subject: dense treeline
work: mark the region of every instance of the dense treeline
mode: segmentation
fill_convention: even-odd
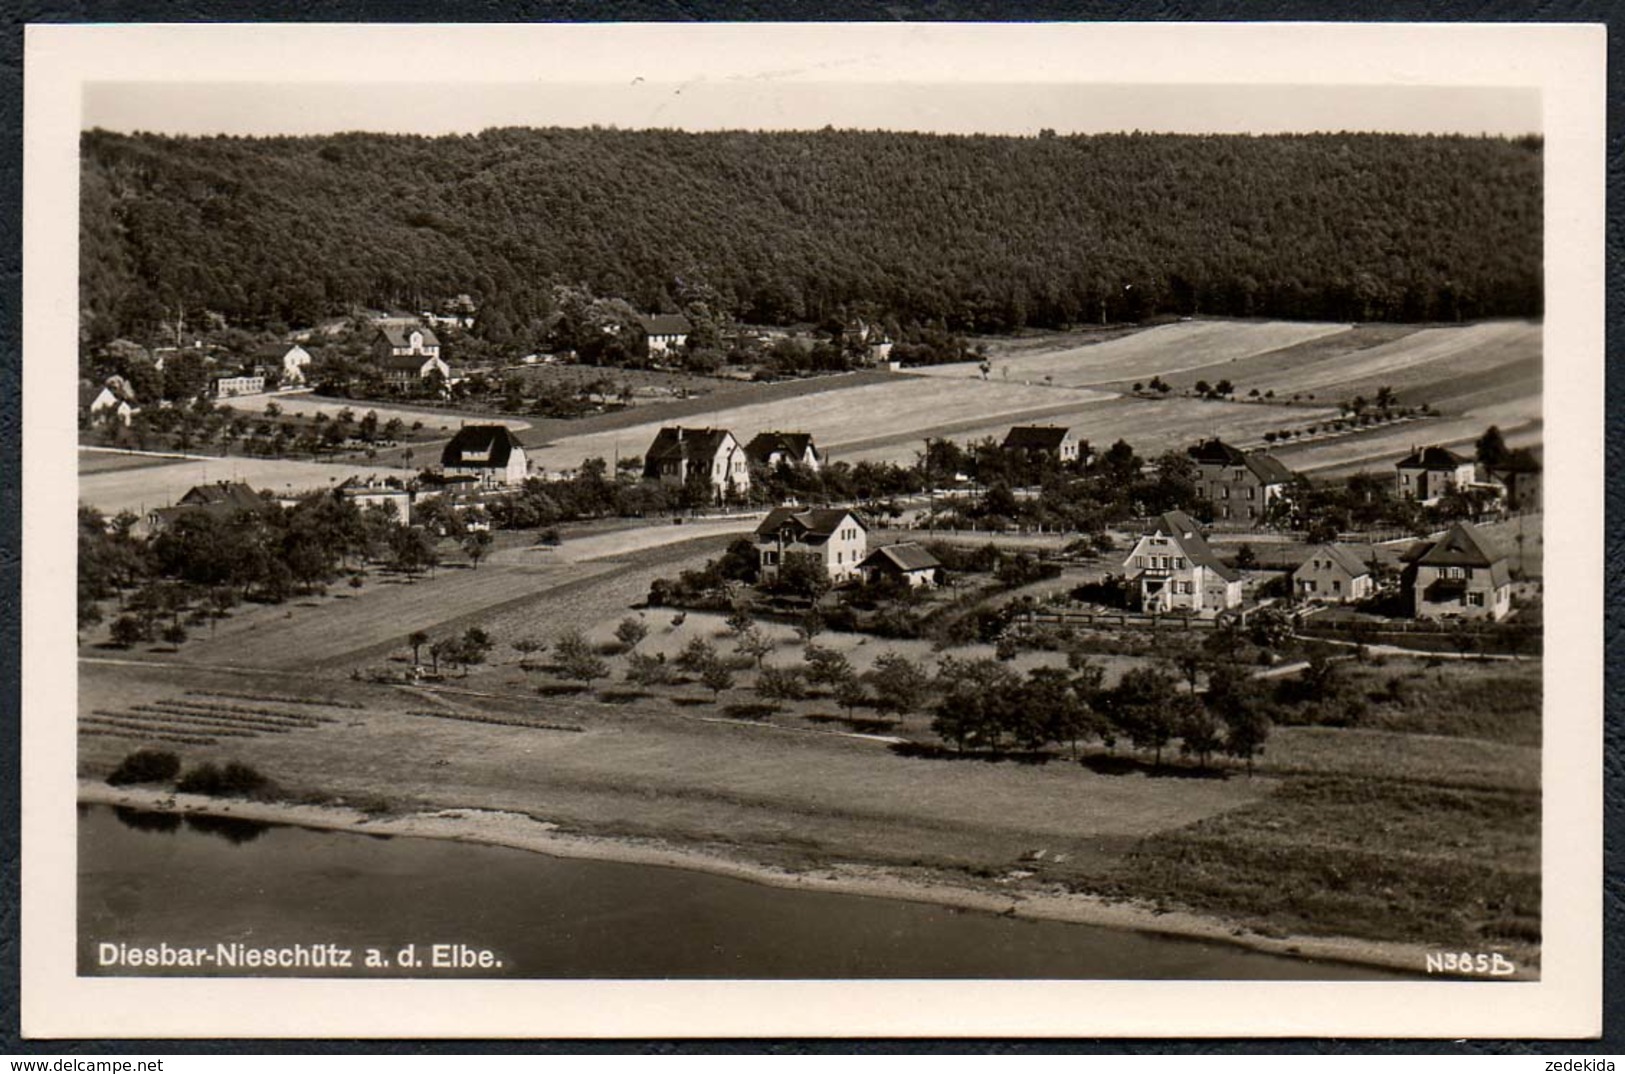
[[[1131,135],[1020,138],[837,131],[777,133],[509,129],[438,138],[369,134],[295,138],[182,138],[90,132],[83,137],[81,256],[85,336],[90,343],[146,333],[178,310],[220,312],[234,323],[302,325],[355,306],[417,309],[466,292],[480,305],[477,334],[524,334],[553,314],[555,284],[582,285],[649,311],[675,311],[698,287],[728,315],[759,323],[819,322],[846,314],[975,332],[1189,314],[1418,321],[1541,312],[1542,148],[1538,140],[1340,134],[1254,137]]]

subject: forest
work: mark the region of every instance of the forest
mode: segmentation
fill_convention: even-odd
[[[1268,136],[954,136],[858,131],[694,133],[597,129],[493,129],[477,135],[434,137],[358,133],[315,137],[180,137],[88,131],[82,138],[81,318],[84,343],[149,338],[162,321],[209,311],[247,329],[302,327],[359,308],[418,311],[465,293],[480,307],[474,335],[494,345],[521,344],[546,332],[561,285],[619,298],[648,313],[695,309],[766,326],[854,317],[901,325],[987,333],[1189,315],[1413,322],[1538,315],[1543,307],[1541,140],[1356,134]]]

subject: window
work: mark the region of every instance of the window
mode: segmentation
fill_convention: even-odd
[[[837,565],[841,564],[843,561],[843,553],[837,551]]]
[[[1463,569],[1464,577],[1469,580],[1474,577],[1473,568],[1467,567]]]
[[[1227,485],[1221,487],[1221,498],[1228,499],[1230,494],[1230,489]]]
[[[1332,579],[1332,593],[1341,594],[1341,581],[1337,579]]]
[[[1484,607],[1484,594],[1480,592],[1469,592],[1467,595],[1467,605],[1475,607]]]

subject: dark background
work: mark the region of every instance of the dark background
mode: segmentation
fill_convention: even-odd
[[[699,1041],[537,1042],[27,1041],[19,1039],[21,426],[23,26],[28,23],[145,22],[285,22],[858,21],[1164,21],[1609,22],[1607,143],[1607,356],[1612,364],[1622,329],[1621,268],[1625,246],[1616,205],[1621,193],[1625,49],[1617,32],[1619,7],[1608,0],[1352,0],[1188,0],[1140,3],[1123,0],[607,0],[439,2],[420,0],[0,0],[0,302],[0,719],[0,783],[10,787],[0,837],[0,1050],[10,1054],[242,1054],[246,1053],[409,1054],[497,1052],[612,1053],[947,1054],[1106,1053],[1517,1054],[1552,1056],[1625,1053],[1625,948],[1625,856],[1621,847],[1625,725],[1616,681],[1625,616],[1625,544],[1616,530],[1625,504],[1625,391],[1616,375],[1607,379],[1605,592],[1606,740],[1605,748],[1604,1037],[1596,1042],[1293,1040],[1180,1041],[1036,1040]]]

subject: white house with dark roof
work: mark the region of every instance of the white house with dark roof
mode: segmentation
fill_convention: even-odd
[[[1414,450],[1396,464],[1397,493],[1401,498],[1412,499],[1424,505],[1435,504],[1451,491],[1465,488],[1473,483],[1475,478],[1475,464],[1473,460],[1441,446],[1430,446]]]
[[[644,455],[644,479],[657,482],[666,487],[682,489],[698,474],[704,474],[716,502],[743,495],[750,487],[749,465],[744,449],[730,431],[724,429],[675,427],[662,427]]]
[[[1428,542],[1406,556],[1409,563],[1404,573],[1404,581],[1412,594],[1414,615],[1420,619],[1435,620],[1449,618],[1500,620],[1511,610],[1511,586],[1510,567],[1506,558],[1483,532],[1469,522],[1456,522],[1439,540]]]
[[[815,555],[821,559],[832,581],[841,582],[856,577],[867,552],[867,526],[854,512],[843,508],[804,508],[781,507],[771,510],[755,530],[761,578],[771,582],[777,575],[786,555],[799,553]]]
[[[1031,458],[1037,456],[1049,456],[1063,462],[1075,461],[1079,455],[1079,443],[1070,433],[1069,428],[1053,425],[1037,426],[1015,426],[1010,429],[1001,445],[1004,451],[1019,452]]]
[[[1212,504],[1214,521],[1262,522],[1268,507],[1295,479],[1295,474],[1273,456],[1260,452],[1245,452],[1214,438],[1190,447],[1187,453],[1198,469],[1198,492]]]
[[[379,368],[386,382],[398,385],[409,385],[426,379],[437,371],[442,378],[450,378],[450,368],[442,358],[440,342],[431,329],[419,325],[388,322],[380,324],[372,346],[374,362]]]
[[[1343,602],[1363,600],[1371,595],[1375,587],[1375,579],[1369,566],[1363,563],[1352,548],[1338,543],[1325,543],[1312,548],[1304,563],[1292,573],[1292,593],[1300,599],[1319,602]]]
[[[312,361],[312,356],[302,345],[295,343],[281,355],[281,371],[280,382],[282,386],[295,386],[305,384],[307,379],[305,371]]]
[[[750,463],[769,469],[776,467],[780,464],[805,466],[814,471],[819,470],[824,461],[824,455],[816,447],[809,433],[772,431],[760,433],[745,445],[744,451]]]
[[[1208,545],[1196,521],[1182,511],[1171,511],[1156,518],[1148,532],[1141,536],[1122,564],[1139,608],[1144,613],[1164,613],[1183,610],[1210,616],[1239,605],[1242,600],[1242,576],[1219,561]]]
[[[448,478],[475,477],[485,488],[522,484],[528,472],[528,464],[523,446],[512,431],[505,425],[491,424],[487,425],[466,425],[459,429],[442,451],[441,466],[442,474]]]
[[[941,561],[915,542],[903,542],[877,548],[860,562],[859,571],[866,580],[873,581],[880,577],[894,578],[912,587],[928,587],[940,584],[942,573]]]
[[[638,319],[647,339],[648,351],[651,357],[682,348],[693,327],[686,317],[679,315],[660,314],[641,316]]]

